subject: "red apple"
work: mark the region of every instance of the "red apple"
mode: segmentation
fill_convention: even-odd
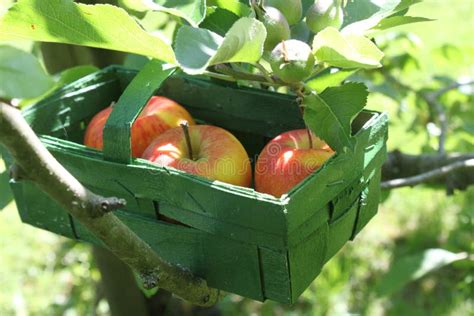
[[[155,138],[168,129],[179,126],[181,123],[187,121],[191,126],[194,122],[190,114],[180,105],[172,100],[162,96],[153,96],[144,108],[133,124],[131,131],[131,135],[132,153],[133,157],[140,157],[144,151]],[[103,146],[103,129],[108,118],[112,110],[111,106],[95,115],[89,124],[86,130],[84,140],[84,145],[102,150]]]
[[[311,134],[311,143],[310,140],[310,135],[306,129],[300,129],[283,133],[276,137],[267,144],[260,154],[257,161],[255,169],[255,189],[260,192],[270,194],[279,197],[288,191],[321,166],[334,152],[326,143],[317,137]]]
[[[188,128],[174,128],[165,132],[155,139],[153,143],[145,150],[143,157],[161,166],[173,167],[180,170],[193,174],[202,176],[211,180],[217,180],[236,185],[248,187],[251,183],[251,167],[248,155],[241,143],[230,133],[222,128],[206,125],[195,125]]]

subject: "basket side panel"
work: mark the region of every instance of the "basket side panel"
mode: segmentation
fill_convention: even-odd
[[[380,176],[380,164],[386,152],[382,149],[372,161],[373,166],[364,170],[362,177],[355,181],[353,185],[338,194],[334,200],[329,202],[327,206],[317,211],[314,216],[296,230],[291,233],[289,237],[292,295],[294,301],[301,293],[314,279],[319,274],[322,265],[335,255],[344,245],[348,240],[352,240],[357,232],[365,225],[376,212],[378,205],[378,196]],[[323,258],[319,268],[315,268],[307,258],[310,258],[311,249],[304,248],[300,245],[307,243],[309,227],[311,223],[315,223],[319,226],[312,227],[327,227],[327,243],[321,249]],[[299,259],[295,259],[292,255],[295,251],[292,249],[300,249],[301,254]],[[299,278],[295,278],[294,275],[299,275]],[[319,220],[314,219],[316,215]],[[303,271],[308,271],[305,275]]]
[[[355,237],[377,212],[380,199],[380,189],[381,173],[379,169],[375,175],[370,182],[369,185],[361,194],[359,209],[358,215],[352,238],[350,239],[354,239]]]
[[[227,186],[223,185],[219,188],[211,184],[206,180],[171,169],[158,168],[154,166],[136,164],[132,165],[124,165],[100,160],[100,154],[94,159],[92,155],[81,151],[81,147],[74,144],[61,147],[60,142],[46,142],[48,148],[65,167],[71,173],[84,185],[100,188],[106,188],[119,197],[131,196],[136,199],[146,199],[159,202],[161,212],[177,220],[204,231],[211,233],[221,233],[230,238],[235,238],[239,236],[246,238],[246,242],[257,242],[253,236],[248,234],[250,230],[262,232],[259,240],[270,242],[269,247],[282,247],[286,230],[285,216],[281,205],[257,198],[252,190],[241,188],[242,194],[235,190],[227,190]],[[226,229],[221,229],[220,223],[228,223],[223,225]],[[189,217],[189,212],[195,213]],[[263,236],[269,233],[273,236]]]
[[[83,134],[88,121],[98,112],[102,109],[108,106],[119,97],[121,92],[119,81],[115,75],[110,73],[98,73],[99,82],[94,81],[88,82],[82,84],[76,83],[76,90],[64,91],[62,94],[50,96],[41,102],[24,110],[23,115],[33,129],[37,134],[50,135],[77,142],[82,143],[83,139]]]
[[[202,120],[227,129],[250,133],[269,137],[273,137],[285,131],[305,127],[295,98],[287,95],[272,93],[251,89],[229,87],[220,85],[209,81],[199,80],[184,76],[174,76],[165,82],[159,92],[184,105],[190,111],[193,116]]]
[[[260,281],[257,250],[255,246],[241,243],[203,232],[187,227],[150,219],[123,211],[114,212],[119,218],[123,222],[142,239],[159,255],[166,261],[181,266],[206,279],[209,285],[226,291],[249,297],[256,300],[263,301],[263,296]],[[74,220],[78,239],[96,244],[102,243],[78,222]]]
[[[29,219],[29,214],[28,209],[27,202],[24,197],[23,192],[23,183],[19,182],[10,181],[10,187],[14,197],[16,206],[19,213],[20,218],[23,223],[29,223],[33,221]]]
[[[326,254],[325,262],[331,258],[344,246],[347,241],[351,238],[357,215],[359,204],[357,200],[347,212],[329,225],[329,231],[328,246]]]
[[[327,223],[325,223],[318,228],[313,234],[296,246],[290,247],[288,251],[291,281],[291,289],[292,303],[296,301],[300,295],[321,271],[327,251],[328,240],[329,236],[329,227]]]
[[[27,223],[36,227],[47,230],[72,239],[75,239],[74,229],[71,225],[71,219],[68,213],[65,211],[54,201],[47,195],[38,189],[34,184],[24,181],[20,183],[14,183],[12,186],[22,222]]]
[[[269,299],[283,303],[291,303],[291,289],[290,274],[288,262],[287,251],[276,251],[263,247],[258,248],[259,253],[262,284],[265,299]]]
[[[330,160],[313,174],[304,180],[301,184],[294,192],[290,192],[290,201],[288,207],[288,230],[290,234],[314,214],[315,206],[322,206],[327,204],[353,183],[356,182],[367,169],[374,169],[379,166],[371,163],[378,153],[385,150],[385,144],[387,137],[387,120],[385,114],[380,114],[372,118],[368,123],[356,136],[357,143],[354,152],[348,152],[340,154]]]
[[[264,300],[261,284],[258,250],[256,246],[243,243],[218,236],[205,233],[202,244],[202,248],[205,260],[204,267],[205,271],[204,275],[211,287],[215,287],[248,297],[260,301]]]

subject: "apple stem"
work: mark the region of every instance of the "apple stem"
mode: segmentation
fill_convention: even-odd
[[[189,125],[187,121],[184,122],[179,125],[182,127],[185,138],[188,151],[188,154],[191,160],[195,160],[193,155],[192,146],[191,140],[189,132]]]
[[[312,149],[313,147],[312,134],[309,128],[307,126],[306,129],[309,143],[309,148]]]

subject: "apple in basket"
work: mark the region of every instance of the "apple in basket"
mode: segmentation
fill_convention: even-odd
[[[168,130],[155,139],[151,145],[146,149],[142,157],[161,166],[173,167],[186,172],[204,177],[211,180],[216,180],[240,186],[249,187],[251,183],[252,172],[248,154],[237,138],[227,131],[219,127],[206,125],[199,125],[189,126],[185,123],[180,127]]]
[[[323,141],[305,129],[284,132],[269,142],[263,149],[258,158],[255,169],[255,187],[256,191],[273,195],[279,197],[288,191],[321,166],[324,162],[334,154],[334,151]]]
[[[189,113],[180,105],[171,99],[161,96],[153,96],[149,101],[135,121],[132,126],[131,133],[131,139],[132,153],[133,157],[141,157],[144,151],[154,139],[168,129],[176,127],[184,122],[188,122],[188,124],[193,125],[194,121]],[[84,140],[84,145],[101,150],[103,147],[103,130],[109,116],[112,111],[113,105],[101,111],[93,117],[86,130]]]

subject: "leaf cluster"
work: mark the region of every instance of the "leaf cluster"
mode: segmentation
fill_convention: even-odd
[[[119,0],[119,6],[104,4],[88,5],[76,3],[71,0],[18,0],[0,19],[0,41],[27,39],[38,41],[63,43],[102,48],[141,55],[161,60],[191,75],[204,75],[225,80],[236,81],[240,84],[264,87],[276,90],[285,87],[303,99],[303,105],[309,112],[304,117],[309,127],[338,151],[353,147],[350,131],[350,122],[365,106],[366,89],[363,85],[341,85],[342,81],[359,69],[371,69],[381,67],[383,53],[370,38],[376,32],[398,25],[427,20],[423,18],[405,16],[408,8],[420,0],[395,0],[376,5],[370,0],[351,1],[327,0],[344,11],[344,23],[341,30],[329,25],[313,35],[304,24],[306,14],[291,15],[291,37],[304,41],[311,46],[311,59],[315,59],[312,75],[300,82],[286,82],[277,77],[268,64],[268,53],[264,50],[266,41],[270,36],[268,27],[259,20],[266,7],[259,1],[252,0],[248,5],[236,0],[202,0],[192,1],[166,0]],[[26,54],[18,54],[26,61],[8,64],[21,65],[28,60],[30,66],[12,74],[12,70],[7,67],[0,68],[0,96],[4,98],[20,97],[25,98],[35,97],[51,89],[54,84],[42,70],[39,64]],[[158,31],[151,31],[143,25],[145,17],[157,13],[164,14],[169,19]],[[302,14],[308,12],[313,2],[296,0]],[[288,17],[289,11],[284,8],[285,1],[270,1],[270,5],[280,8]],[[339,86],[337,94],[325,99],[329,92],[318,94],[331,86]],[[32,82],[31,76],[35,77],[36,86],[27,88],[19,82]],[[174,27],[167,39],[165,30],[171,23]],[[14,90],[15,86],[22,87],[22,91],[29,91],[26,95]],[[11,53],[11,48],[2,48],[3,54]],[[29,76],[30,80],[22,80],[22,76]]]

